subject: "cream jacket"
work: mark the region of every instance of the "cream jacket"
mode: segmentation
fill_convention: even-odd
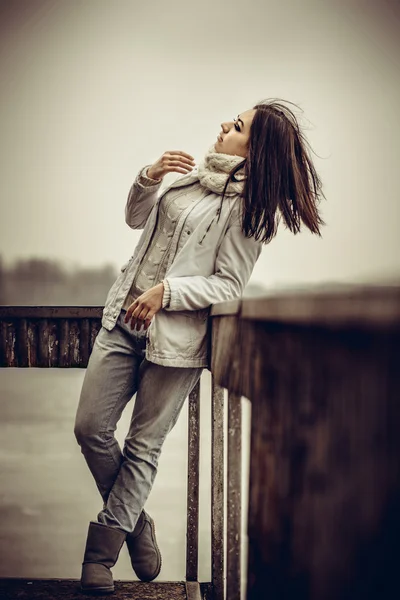
[[[155,314],[147,331],[146,360],[166,366],[193,367],[210,367],[210,332],[208,317],[212,304],[241,297],[262,249],[262,242],[243,236],[239,215],[240,201],[239,196],[226,197],[223,202],[219,222],[215,216],[222,196],[203,188],[194,192],[197,196],[196,200],[181,213],[172,240],[165,277],[169,284],[171,296],[169,305]],[[171,188],[189,185],[199,180],[196,167],[186,175],[178,174],[173,182],[166,185],[162,182],[151,186],[144,186],[139,181],[141,169],[130,189],[125,208],[125,222],[133,229],[144,229],[130,259],[121,268],[121,272],[108,292],[102,316],[102,326],[111,331],[114,327],[134,277],[148,246],[156,223],[158,206],[163,194]]]

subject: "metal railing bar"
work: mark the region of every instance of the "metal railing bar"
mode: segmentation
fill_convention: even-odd
[[[241,396],[228,392],[228,429],[227,450],[228,454],[227,469],[227,560],[226,570],[227,574],[226,595],[229,600],[240,600],[241,596],[241,472],[242,448],[241,439],[242,429]]]
[[[198,577],[198,540],[199,518],[199,473],[200,451],[200,394],[201,384],[199,380],[194,388],[189,395],[188,414],[188,475],[187,498],[187,532],[186,536],[187,540],[186,551],[186,581],[191,582],[197,581]]]
[[[212,579],[214,594],[214,600],[224,600],[224,389],[216,384],[212,374],[212,463],[211,468],[212,472],[211,499],[211,523]]]

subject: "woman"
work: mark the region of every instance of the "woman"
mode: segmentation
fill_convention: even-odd
[[[207,318],[211,304],[241,296],[263,246],[275,236],[280,217],[293,233],[299,232],[301,224],[319,235],[322,222],[317,209],[321,183],[309,156],[294,114],[282,104],[270,99],[221,124],[222,131],[197,168],[192,156],[182,151],[165,152],[160,159],[140,171],[130,190],[125,209],[125,220],[132,229],[144,229],[134,252],[108,293],[103,313],[102,324],[91,353],[81,392],[74,432],[103,500],[103,509],[97,514],[97,521],[90,521],[82,567],[81,590],[93,593],[113,592],[114,586],[110,568],[116,563],[122,545],[126,541],[133,569],[141,580],[151,581],[160,573],[161,559],[155,536],[154,522],[143,509],[155,477],[162,444],[175,423],[185,400],[209,364]],[[136,397],[129,430],[122,453],[114,436],[117,423],[125,406],[136,392]],[[180,175],[161,192],[162,179],[171,171]]]

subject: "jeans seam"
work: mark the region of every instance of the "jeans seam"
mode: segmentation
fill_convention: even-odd
[[[169,425],[174,422],[175,418],[179,412],[183,407],[183,405],[190,392],[186,394],[185,395],[182,400],[182,404],[178,403],[177,404],[170,420],[167,427],[164,429],[163,434],[163,438],[162,436],[163,443],[170,430],[170,429]]]
[[[114,463],[117,467],[121,466],[115,461],[113,454],[110,450],[108,441],[104,438],[104,434],[106,434],[111,418],[114,413],[119,401],[128,388],[129,383],[127,382],[123,388],[121,392],[117,398],[111,410],[107,420],[105,424],[104,428],[99,429],[99,434],[101,437],[109,454],[112,458]],[[113,439],[115,439],[115,436],[113,432]]]

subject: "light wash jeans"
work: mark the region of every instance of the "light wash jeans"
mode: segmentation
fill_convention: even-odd
[[[122,309],[114,328],[110,331],[102,327],[97,336],[87,365],[76,415],[74,433],[103,500],[103,508],[97,515],[98,522],[129,532],[133,531],[152,487],[157,470],[158,460],[164,440],[175,424],[185,400],[200,378],[204,367],[167,367],[150,362],[145,358],[146,332],[143,328],[139,331],[130,329],[130,323],[124,323],[125,310]],[[136,392],[136,396],[129,429],[122,452],[114,435],[117,424],[126,405]]]

